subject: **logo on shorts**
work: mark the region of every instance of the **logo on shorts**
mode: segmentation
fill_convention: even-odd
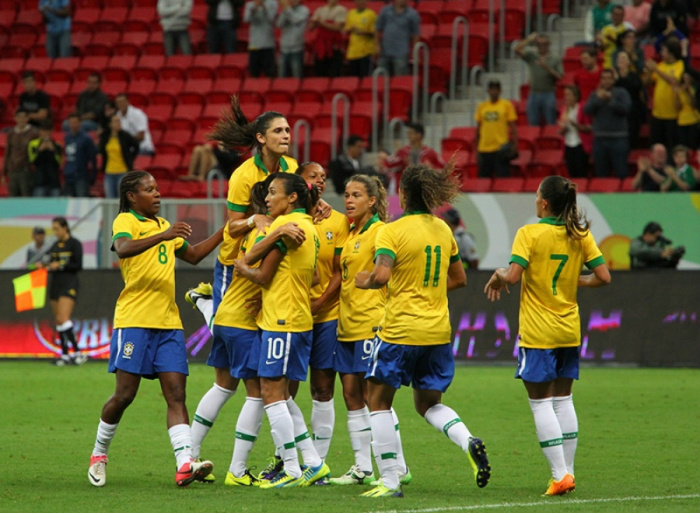
[[[326,233],[326,237],[329,241],[333,239],[333,232],[331,231],[327,231]]]
[[[124,345],[123,354],[123,358],[128,359],[130,359],[134,349],[134,344],[130,342],[128,342]]]
[[[267,360],[265,361],[266,365],[270,365],[278,362],[276,361],[278,360],[271,360],[273,361]]]

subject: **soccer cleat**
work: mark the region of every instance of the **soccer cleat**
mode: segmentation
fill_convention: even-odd
[[[260,480],[258,479],[249,472],[247,469],[242,477],[236,477],[230,472],[227,473],[225,481],[225,485],[230,486],[260,486]]]
[[[337,478],[332,478],[329,480],[330,484],[337,485],[360,485],[365,484],[373,480],[374,474],[372,470],[369,472],[365,472],[360,469],[358,465],[353,465],[345,474]]]
[[[269,463],[257,476],[258,480],[263,481],[270,481],[274,479],[282,470],[284,465],[282,459],[276,456],[271,458]]]
[[[211,283],[204,283],[202,282],[195,288],[189,290],[185,295],[185,300],[192,305],[196,310],[196,304],[198,299],[211,299],[213,295],[213,291]]]
[[[198,479],[197,481],[202,483],[209,484],[213,484],[216,480],[215,476],[211,473],[207,474],[203,479]],[[200,458],[196,458],[195,461],[197,463],[201,463],[203,460]]]
[[[70,357],[67,355],[61,355],[61,357],[53,362],[54,364],[55,365],[60,367],[69,365],[72,363]]]
[[[568,473],[559,481],[555,481],[552,479],[550,479],[548,487],[544,495],[547,496],[553,496],[564,495],[570,493],[574,491],[576,486],[574,476]]]
[[[79,353],[74,356],[73,360],[73,364],[77,365],[81,365],[85,363],[88,359],[88,356],[83,353]]]
[[[282,470],[271,480],[264,480],[260,481],[259,488],[264,489],[278,488],[289,487],[294,487],[299,485],[303,480],[303,474],[301,477],[297,478],[287,474],[286,471]]]
[[[309,467],[304,470],[300,481],[298,486],[302,487],[309,486],[325,478],[330,476],[330,470],[328,466],[324,461],[321,464],[315,467]]]
[[[369,497],[373,498],[382,497],[388,497],[403,498],[404,496],[402,490],[401,485],[394,489],[390,489],[381,484],[360,495],[363,497]]]
[[[412,475],[409,468],[407,468],[405,473],[399,473],[399,480],[401,485],[406,485],[410,483],[412,479]],[[381,478],[376,480],[368,482],[369,485],[374,487],[383,485]]]
[[[185,487],[195,480],[202,481],[213,471],[213,465],[209,460],[199,461],[192,460],[182,465],[177,471],[175,479],[177,486]]]
[[[477,486],[481,488],[485,487],[487,485],[491,475],[491,468],[487,458],[485,445],[481,439],[475,437],[471,437],[469,443],[467,454],[472,468]]]
[[[90,459],[90,464],[88,472],[89,481],[93,486],[100,487],[104,486],[106,482],[106,466],[108,459],[106,455],[93,456]]]

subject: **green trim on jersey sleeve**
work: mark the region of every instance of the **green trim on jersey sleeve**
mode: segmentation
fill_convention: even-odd
[[[180,256],[186,250],[189,245],[189,243],[185,240],[180,248],[175,251],[175,256]]]
[[[286,255],[288,249],[285,243],[281,240],[280,240],[275,243],[275,247],[279,248],[282,253]]]
[[[132,235],[130,233],[126,232],[119,232],[112,237],[112,241],[113,243],[116,239],[125,237],[131,239],[132,239]]]
[[[334,251],[334,255],[336,255],[336,256],[341,254],[343,248],[335,248]]]
[[[515,263],[522,266],[525,270],[529,265],[528,261],[521,257],[517,255],[512,255],[509,263]]]
[[[601,255],[597,257],[586,263],[585,265],[588,269],[592,269],[600,265],[606,264],[605,263],[604,257]]]
[[[378,248],[375,253],[374,259],[376,260],[380,255],[385,255],[389,256],[394,260],[396,260],[396,255],[392,250],[385,248]]]
[[[233,211],[243,213],[247,212],[249,206],[245,205],[241,205],[230,202],[227,202],[227,209]]]
[[[264,239],[265,239],[265,235],[261,235],[263,236],[258,236],[255,240],[254,244],[256,244]]]
[[[459,254],[456,254],[451,256],[449,261],[451,265],[452,264],[456,262],[461,261],[461,258]]]

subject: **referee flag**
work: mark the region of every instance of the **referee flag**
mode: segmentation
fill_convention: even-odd
[[[17,312],[43,308],[45,304],[48,272],[45,267],[13,279],[13,283],[15,294],[15,300]]]

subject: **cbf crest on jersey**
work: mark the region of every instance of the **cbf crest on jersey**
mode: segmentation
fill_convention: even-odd
[[[328,232],[327,230],[325,235],[327,240],[329,241],[333,240],[333,232],[329,230]]]

